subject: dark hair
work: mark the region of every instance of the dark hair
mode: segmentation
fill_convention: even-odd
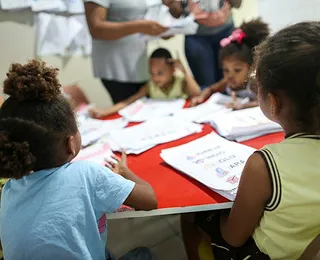
[[[293,105],[292,115],[297,122],[306,129],[310,129],[319,133],[320,107],[320,22],[303,22],[288,27],[280,31],[261,44],[256,50],[256,73],[258,86],[262,93],[275,93],[281,91],[292,101]]]
[[[5,178],[13,178],[18,179],[37,170],[55,167],[64,159],[61,154],[59,148],[66,143],[66,139],[69,135],[77,133],[77,124],[74,113],[73,108],[69,102],[61,93],[61,86],[57,78],[58,69],[48,67],[45,62],[33,60],[25,65],[17,64],[12,64],[5,80],[3,90],[9,97],[4,103],[0,110],[0,177]]]
[[[259,17],[249,22],[241,24],[240,29],[246,34],[240,45],[237,41],[233,41],[225,47],[221,49],[220,54],[220,59],[221,63],[225,58],[232,56],[240,60],[249,64],[252,65],[253,61],[253,56],[254,48],[266,38],[269,34],[269,28],[267,24],[263,22]]]
[[[163,48],[159,48],[157,49],[152,53],[150,57],[151,59],[154,58],[162,58],[166,60],[168,60],[172,59],[172,55],[171,54],[167,49]]]

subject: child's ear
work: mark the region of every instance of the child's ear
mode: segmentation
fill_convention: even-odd
[[[75,156],[77,152],[76,149],[77,151],[76,146],[75,137],[73,136],[69,136],[67,139],[67,152],[72,155]]]
[[[269,92],[268,97],[270,104],[270,111],[271,109],[270,114],[272,118],[273,118],[279,114],[281,110],[281,103],[279,97],[272,93],[270,93]]]

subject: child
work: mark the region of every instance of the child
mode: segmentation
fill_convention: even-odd
[[[229,214],[219,216],[212,213],[203,213],[196,215],[195,222],[210,238],[213,252],[215,259],[280,259],[287,260],[298,259],[310,243],[314,239],[320,234],[320,162],[319,158],[320,150],[320,47],[320,22],[304,22],[283,29],[259,46],[256,53],[258,98],[261,109],[269,119],[280,124],[283,128],[287,138],[281,143],[269,145],[256,152],[248,159],[243,172],[235,201]],[[187,249],[189,254],[189,259],[198,259],[195,246],[196,241],[200,242],[197,229],[189,223],[193,220],[184,216],[182,226]]]
[[[228,95],[233,96],[233,102],[227,105],[227,106],[236,110],[246,108],[258,106],[256,95],[252,90],[252,83],[250,79],[250,74],[252,73],[253,53],[254,47],[257,45],[269,35],[269,30],[268,25],[264,23],[259,19],[255,19],[250,22],[242,24],[239,29],[237,29],[227,38],[222,40],[221,43],[222,48],[220,52],[220,59],[222,64],[224,77],[221,81],[205,89],[199,96],[195,97],[191,100],[191,106],[197,105],[203,102],[215,92],[226,92]],[[243,104],[237,101],[236,97],[245,98],[249,98],[250,102]]]
[[[157,201],[153,190],[150,185],[133,174],[121,161],[118,166],[116,174],[107,168],[84,161],[72,163],[72,159],[78,154],[81,146],[81,139],[72,107],[65,97],[61,94],[59,82],[57,78],[57,69],[47,67],[44,62],[33,60],[25,65],[13,64],[4,83],[4,92],[10,96],[4,103],[0,111],[0,178],[11,178],[5,185],[2,192],[0,219],[0,234],[5,260],[34,259],[106,259],[105,249],[107,236],[106,213],[111,213],[115,211],[123,204],[128,205],[137,209],[148,210],[157,208]]]
[[[171,99],[193,97],[200,94],[200,88],[192,76],[187,73],[180,61],[174,61],[169,51],[160,47],[151,54],[149,65],[150,67],[151,81],[141,88],[137,93],[125,100],[118,103],[107,109],[98,109],[100,108],[91,109],[90,113],[92,117],[101,118],[115,113],[132,103],[141,98],[147,96],[153,99]],[[175,69],[179,70],[183,73],[183,77],[175,73]]]
[[[4,98],[1,94],[0,96],[0,107],[1,107],[4,101]]]

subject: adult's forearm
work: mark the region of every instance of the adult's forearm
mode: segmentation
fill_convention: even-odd
[[[123,37],[131,35],[140,32],[141,21],[137,20],[138,21],[118,22],[103,21],[89,29],[92,36],[94,39],[107,40],[117,40]]]

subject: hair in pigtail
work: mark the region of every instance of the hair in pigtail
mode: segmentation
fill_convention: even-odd
[[[270,32],[269,26],[265,23],[259,18],[243,23],[240,27],[233,32],[229,37],[222,40],[221,43],[220,60],[222,61],[229,57],[235,57],[242,61],[252,65],[253,61],[253,56],[254,48],[267,38]]]

